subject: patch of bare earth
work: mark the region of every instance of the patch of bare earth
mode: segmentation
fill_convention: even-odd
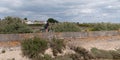
[[[113,36],[111,37],[101,37],[91,38],[93,37],[88,38],[78,39],[70,40],[68,43],[69,46],[80,46],[85,48],[89,50],[94,47],[105,50],[114,50],[120,48],[120,36]]]
[[[27,58],[22,56],[22,53],[20,47],[4,47],[6,48],[2,47],[0,49],[0,60],[30,60]],[[2,52],[4,49],[5,52],[4,53]]]
[[[80,38],[82,39],[76,38],[70,39],[66,41],[67,45],[70,46],[78,46],[83,47],[89,50],[94,47],[101,49],[108,50],[113,50],[119,48],[120,48],[119,45],[120,47],[120,36],[114,36],[110,37],[96,37],[92,38],[94,37],[84,38]],[[16,41],[11,41],[13,42],[0,42],[0,60],[13,60],[11,59],[20,60],[30,60],[27,58],[22,56],[22,54],[20,46],[20,42]],[[51,55],[52,54],[50,49],[49,49],[45,52]],[[71,51],[68,49],[69,50],[65,50],[64,53],[64,54],[67,53],[73,52]],[[3,54],[2,51],[5,50],[5,51]]]

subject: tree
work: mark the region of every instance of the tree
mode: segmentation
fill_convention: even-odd
[[[28,20],[25,16],[24,20]]]
[[[58,23],[58,21],[52,18],[49,18],[47,21],[47,22],[52,23]]]

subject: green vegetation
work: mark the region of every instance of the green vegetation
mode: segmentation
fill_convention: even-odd
[[[48,40],[40,38],[34,37],[34,38],[23,40],[21,43],[21,47],[23,56],[25,56],[33,60],[87,60],[102,59],[120,59],[120,55],[119,52],[120,54],[120,49],[112,50],[110,50],[106,51],[108,50],[103,50],[95,48],[92,48],[91,51],[86,50],[85,48],[79,47],[71,47],[69,48],[75,52],[75,54],[67,54],[63,56],[58,56],[58,53],[62,53],[65,48],[66,44],[65,45],[64,40],[54,38],[50,40]],[[53,53],[53,56],[56,58],[52,58],[50,55],[44,54],[45,50],[49,49],[47,48],[51,48]]]
[[[92,48],[91,51],[93,53],[96,58],[108,59],[112,59],[113,58],[111,54],[110,55],[109,51],[97,49],[98,48]]]
[[[40,38],[34,37],[34,38],[23,40],[21,43],[21,48],[23,56],[25,56],[33,60],[52,60],[51,56],[44,54],[45,50],[49,48],[47,47],[52,48],[53,52],[53,55],[56,56],[57,56],[58,53],[62,53],[62,49],[65,48],[65,45],[63,40],[59,39],[55,39],[55,38],[50,41]]]
[[[63,22],[59,23],[51,24],[49,27],[49,29],[55,32],[74,32],[87,31],[105,31],[118,30],[120,29],[120,24],[116,23],[102,23],[104,22],[100,23],[80,23],[82,24],[77,23]]]
[[[50,57],[52,56],[47,55],[39,56],[41,55],[37,56],[34,58],[31,59],[34,60],[54,60]]]
[[[28,20],[25,16],[24,20]]]
[[[114,50],[110,50],[106,51],[108,50],[103,50],[95,48],[92,48],[91,51],[96,58],[101,59],[120,59],[120,55],[119,52],[120,54],[120,49]]]
[[[51,42],[50,40],[50,46],[53,50],[53,55],[56,56],[57,56],[58,53],[62,53],[62,49],[66,48],[65,47],[65,45],[64,40],[60,39],[57,39],[53,38]]]
[[[81,31],[79,26],[77,24],[73,23],[63,22],[65,23],[58,23],[51,26],[50,27],[51,30],[55,32],[77,32]]]
[[[22,19],[21,19],[17,17],[13,17],[7,16],[9,17],[6,17],[2,20],[0,20],[0,33],[28,33],[32,32],[32,29],[28,27],[25,23],[22,22]]]
[[[28,24],[28,26],[33,27],[40,27],[45,25],[43,24]]]
[[[113,59],[120,59],[120,49],[115,49],[117,50],[111,50],[109,51],[113,57]]]
[[[88,52],[85,48],[79,47],[73,47],[75,48],[71,48],[77,53],[71,55],[70,57],[74,60],[90,60],[94,58],[94,57],[90,52],[89,54],[89,50]]]
[[[72,60],[74,59],[70,58],[70,55],[65,55],[63,56],[58,56],[53,60]]]
[[[84,31],[85,29],[91,31],[106,31],[115,30],[119,30],[120,28],[120,24],[114,23],[81,23],[83,24],[79,24],[78,23],[79,27],[83,28]]]
[[[60,22],[52,18],[49,18],[47,21],[47,22],[52,23],[57,23]]]
[[[35,38],[23,40],[21,43],[22,51],[23,55],[33,59],[35,59],[41,56],[38,55],[43,54],[44,54],[45,50],[48,48],[47,43],[47,41],[45,39],[34,37]]]
[[[93,29],[93,31],[97,31],[106,30],[106,31],[113,30],[118,30],[120,28],[120,24],[116,24],[106,23],[99,23],[95,25]]]
[[[114,23],[78,23],[64,22],[60,22],[54,19],[54,18],[50,18],[46,21],[49,23],[49,28],[48,26],[49,30],[48,28],[49,31],[58,32],[73,32],[88,31],[104,31],[119,30],[120,28],[120,24]],[[30,25],[25,24],[24,20],[25,21],[28,19],[26,18],[22,19],[18,17],[12,17],[9,16],[5,17],[6,18],[0,20],[0,33],[6,34],[4,33],[8,34],[6,33],[25,33],[40,32],[44,30],[43,26],[44,28],[44,24],[28,24]]]

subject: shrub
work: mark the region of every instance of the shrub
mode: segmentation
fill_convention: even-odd
[[[105,31],[114,30],[118,30],[120,28],[120,24],[116,24],[108,23],[98,23],[93,26],[93,31]]]
[[[72,60],[81,60],[81,56],[78,54],[72,54],[71,53],[70,58],[72,58]]]
[[[74,60],[89,60],[94,58],[94,56],[93,55],[89,53],[90,52],[85,49],[86,48],[78,47],[74,47],[73,49],[76,53],[77,54],[72,54],[70,57]]]
[[[120,49],[116,49],[118,50],[113,51],[115,50],[111,50],[109,51],[113,57],[113,59],[120,59]]]
[[[97,49],[98,48],[92,48],[91,51],[94,55],[96,58],[109,59],[113,59],[113,57],[109,51]]]
[[[64,40],[60,39],[57,39],[53,38],[50,42],[50,46],[53,50],[53,55],[56,56],[57,56],[57,53],[62,53],[62,49],[66,48],[65,47],[65,45]]]
[[[39,54],[39,56],[35,56],[32,60],[54,60],[50,57],[52,56],[46,55],[40,56]]]
[[[52,57],[46,54],[44,56],[44,60],[53,60]]]
[[[49,41],[49,42],[44,39],[35,37],[34,38],[28,39],[23,40],[21,43],[21,48],[23,56],[25,56],[33,60],[53,60],[49,55],[45,55],[44,53],[47,48],[48,48],[48,44],[50,44],[50,48],[51,47],[53,51],[53,55],[56,57],[58,53],[62,53],[62,49],[66,48],[65,47],[65,44],[63,40],[59,39],[52,38],[54,39],[50,40]]]
[[[64,23],[57,23],[51,26],[50,25],[50,29],[56,32],[77,32],[81,31],[78,25],[74,23],[70,23],[66,22]]]
[[[73,60],[72,57],[71,59],[69,55],[65,55],[63,56],[59,56],[54,59],[55,60]]]
[[[82,28],[84,28],[82,30],[95,31],[105,31],[116,30],[120,29],[120,24],[116,23],[107,23],[101,22],[103,23],[82,23],[77,25]]]
[[[32,31],[33,30],[29,27],[24,23],[23,23],[21,18],[15,17],[8,17],[10,16],[6,17],[2,20],[0,22],[0,33],[31,33]]]
[[[36,58],[41,57],[39,55],[44,53],[47,48],[48,48],[47,44],[48,44],[46,40],[41,38],[33,37],[35,38],[23,40],[21,43],[22,51],[23,55],[28,57],[31,58],[35,58],[38,57]]]
[[[15,24],[11,24],[6,26],[5,27],[3,31],[5,33],[29,33],[33,31],[30,29],[30,28],[23,24],[19,23]]]
[[[95,56],[96,58],[107,59],[120,59],[120,55],[119,52],[120,54],[120,49],[114,50],[108,50],[108,51],[95,48],[92,48],[91,51]]]

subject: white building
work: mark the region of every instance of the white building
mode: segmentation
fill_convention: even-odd
[[[46,24],[46,21],[35,21],[25,20],[24,22],[27,24]]]
[[[25,21],[26,24],[34,24],[34,22],[32,21]]]

